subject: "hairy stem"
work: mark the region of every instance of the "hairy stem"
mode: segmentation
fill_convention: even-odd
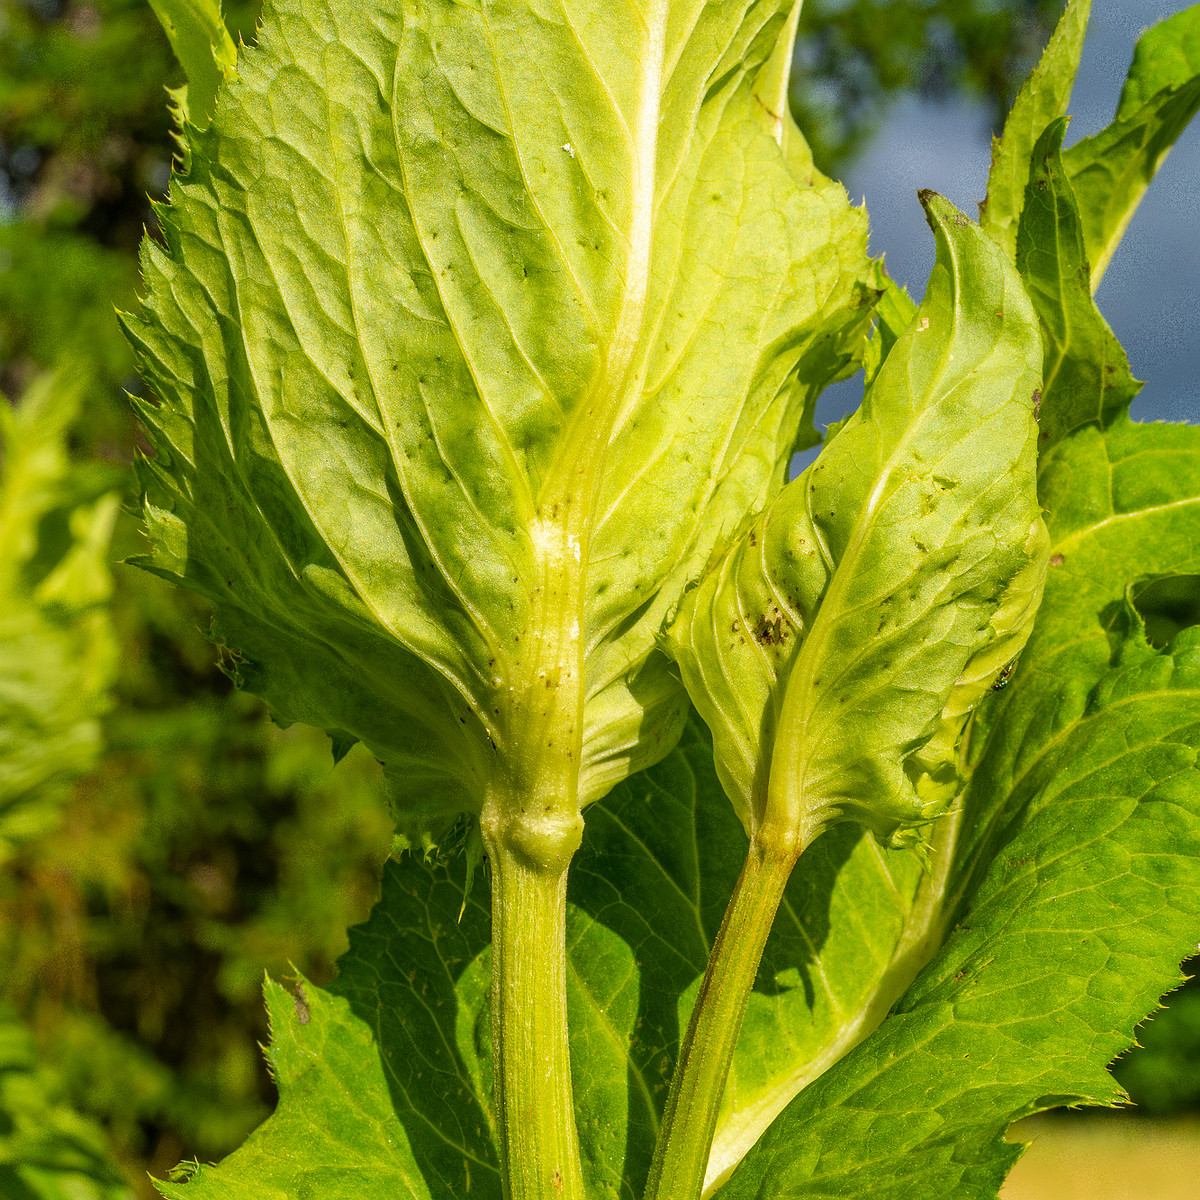
[[[585,1200],[573,1103],[567,1026],[565,922],[568,853],[560,863],[539,861],[501,841],[489,837],[485,823],[484,838],[491,868],[493,929],[491,1002],[495,1096],[504,1193],[507,1200]]]
[[[798,855],[794,848],[778,849],[752,843],[709,958],[705,976],[682,1044],[648,1180],[644,1200],[697,1200],[701,1195],[709,1153],[732,1060],[762,953],[783,893]]]

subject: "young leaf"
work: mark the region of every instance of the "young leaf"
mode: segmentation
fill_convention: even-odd
[[[1064,155],[1065,165],[1078,199],[1091,275],[1091,287],[1094,292],[1144,193],[1176,140],[1200,107],[1200,5],[1195,5],[1155,25],[1139,40],[1113,123],[1097,134],[1075,144]]]
[[[768,826],[806,848],[830,822],[857,819],[883,840],[929,821],[953,795],[931,791],[907,762],[930,738],[957,690],[943,753],[951,758],[965,715],[1024,641],[1040,589],[1046,551],[1034,486],[1035,428],[1031,408],[1039,376],[1040,343],[1032,312],[1014,271],[989,240],[945,201],[925,198],[939,253],[924,303],[883,364],[859,412],[844,425],[805,475],[790,485],[683,601],[668,643],[695,704],[713,731],[718,773],[752,841]]]
[[[1091,0],[1068,0],[1061,18],[1038,64],[1023,84],[1007,117],[1000,137],[993,138],[991,170],[989,174],[986,199],[980,206],[980,224],[1005,250],[1010,260],[1015,259],[1018,224],[1026,199],[1026,192],[1034,146],[1048,125],[1065,115],[1078,69],[1091,8]]]
[[[158,457],[142,465],[153,569],[205,594],[216,607],[215,637],[237,649],[240,682],[265,696],[281,720],[303,720],[365,741],[389,769],[404,830],[418,843],[497,787],[545,795],[555,823],[576,828],[578,807],[672,745],[684,713],[677,682],[653,649],[658,624],[719,536],[779,486],[801,419],[823,381],[845,369],[870,313],[864,218],[828,180],[796,181],[758,111],[753,88],[784,20],[778,5],[660,3],[633,35],[625,14],[568,2],[551,21],[527,4],[476,7],[435,0],[413,6],[335,4],[320,21],[293,0],[266,5],[258,46],[246,51],[209,130],[191,132],[190,174],[175,180],[163,219],[167,250],[145,243],[146,311],[126,320],[147,378],[164,403],[143,410]]]
[[[1089,266],[1078,205],[1059,154],[1067,122],[1063,118],[1048,125],[1033,151],[1028,189],[1016,242],[1016,262],[1039,318],[1045,350],[1043,382],[1039,403],[1039,447],[1043,455],[1066,436],[1087,423],[1098,423],[1102,429],[1127,408],[1141,386],[1131,375],[1126,355],[1092,298]]]

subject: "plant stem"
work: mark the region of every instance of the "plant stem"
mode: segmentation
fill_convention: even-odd
[[[696,1200],[701,1196],[707,1163],[731,1063],[766,940],[798,854],[792,845],[780,849],[752,843],[709,958],[705,976],[681,1047],[645,1193],[645,1200]]]
[[[503,841],[495,842],[484,833],[491,871],[493,928],[491,1001],[495,1096],[504,1193],[508,1200],[585,1200],[573,1103],[567,1029],[565,923],[568,854],[560,863],[538,861]]]

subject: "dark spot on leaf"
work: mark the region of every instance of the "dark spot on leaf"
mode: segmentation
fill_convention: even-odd
[[[297,982],[294,998],[294,1002],[297,1021],[302,1025],[310,1024],[311,1016],[303,984]]]
[[[1049,566],[1055,567],[1060,566],[1064,563],[1064,555],[1056,553],[1049,558]]]

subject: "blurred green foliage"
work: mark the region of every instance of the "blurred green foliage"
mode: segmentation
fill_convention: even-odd
[[[108,689],[114,675],[116,647],[106,606],[113,590],[107,555],[118,502],[117,493],[96,494],[119,480],[72,464],[65,451],[66,430],[78,411],[78,385],[53,376],[41,376],[28,389],[19,408],[0,407],[0,867],[23,845],[54,826],[55,804],[64,786],[89,767],[102,749],[99,718],[108,707]]]
[[[942,98],[969,96],[983,100],[991,112],[993,125],[998,131],[1021,83],[1037,59],[1062,10],[1064,0],[805,0],[801,13],[798,46],[798,67],[791,79],[791,100],[797,122],[813,149],[819,167],[836,175],[838,167],[862,148],[878,126],[892,98],[906,91]]]
[[[145,1171],[165,1175],[181,1157],[220,1158],[268,1112],[274,1095],[256,1044],[267,1037],[259,991],[264,972],[328,980],[350,924],[366,918],[391,833],[377,766],[359,747],[334,770],[326,737],[311,730],[274,728],[259,703],[234,691],[203,634],[207,614],[154,578],[117,567],[109,596],[97,549],[107,537],[114,488],[133,501],[129,464],[139,439],[122,391],[140,389],[112,310],[131,305],[137,286],[136,247],[144,229],[158,231],[152,204],[166,189],[173,149],[165,90],[184,78],[146,0],[0,0],[0,388],[23,408],[0,410],[8,424],[43,404],[37,425],[56,453],[56,482],[20,552],[0,549],[0,587],[43,588],[42,698],[30,708],[65,731],[55,771],[25,789],[21,833],[4,834],[4,783],[0,786],[0,949],[0,1088],[0,1196],[52,1200],[56,1169],[84,1200],[115,1200],[123,1194],[99,1145],[98,1127],[139,1196],[152,1196]],[[983,95],[999,117],[1046,38],[1062,0],[806,0],[793,104],[823,168],[833,171],[866,142],[894,96],[908,89]],[[1124,1061],[1120,1076],[1143,1102],[1164,1107],[1200,1101],[1184,1082],[1200,1054],[1200,993],[1186,991],[1146,1031],[1147,1050]],[[233,33],[251,41],[258,4],[249,0],[226,7]],[[89,564],[93,583],[47,584],[70,555]],[[140,550],[132,518],[121,514],[110,559]],[[13,1132],[37,1127],[70,1135],[52,1153]],[[20,719],[0,710],[0,767]],[[53,651],[54,637],[85,637],[93,650]],[[39,377],[67,362],[74,366],[54,387]],[[0,632],[0,705],[8,694]],[[3,1115],[20,1098],[24,1125]],[[1177,1083],[1156,1093],[1154,1084],[1175,1070]]]
[[[0,1004],[0,1195],[7,1200],[132,1200],[128,1184],[110,1161],[104,1137],[96,1124],[82,1118],[62,1100],[62,1082],[39,1062],[31,1036],[6,1005]]]
[[[103,746],[99,717],[106,711],[115,670],[116,645],[108,609],[112,586],[107,558],[117,500],[115,493],[95,496],[103,476],[72,463],[66,452],[66,432],[78,409],[79,388],[64,379],[45,375],[32,383],[18,408],[0,407],[0,870],[54,829],[68,787],[97,760]],[[30,1035],[6,1003],[0,1002],[0,1194],[13,1200],[118,1200],[129,1192],[108,1157],[103,1133],[66,1103],[62,1083],[39,1060]]]

